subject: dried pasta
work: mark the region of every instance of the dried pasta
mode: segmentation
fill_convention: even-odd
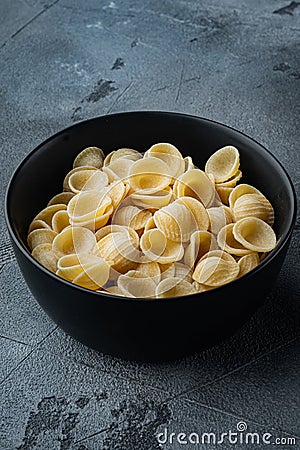
[[[202,170],[195,165],[191,156],[183,156],[177,147],[170,143],[155,143],[143,153],[135,149],[124,147],[105,154],[100,147],[87,147],[77,154],[69,171],[62,182],[61,191],[52,197],[45,208],[35,215],[28,227],[27,243],[33,258],[48,270],[66,281],[88,289],[122,297],[166,298],[198,294],[227,284],[247,274],[259,265],[276,246],[277,240],[273,227],[275,218],[274,208],[271,203],[259,189],[251,185],[240,182],[243,177],[238,149],[231,145],[220,148],[211,154]]]

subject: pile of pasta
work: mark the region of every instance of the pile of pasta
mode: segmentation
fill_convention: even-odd
[[[158,298],[194,294],[224,285],[249,272],[276,246],[276,236],[272,227],[274,222],[274,211],[272,205],[262,192],[251,185],[239,183],[242,176],[239,151],[234,146],[226,146],[213,153],[207,161],[203,170],[196,167],[190,156],[184,157],[174,145],[167,143],[157,143],[144,153],[128,148],[122,148],[105,155],[99,147],[88,147],[81,151],[74,160],[73,168],[66,176],[63,182],[63,191],[53,197],[45,208],[34,217],[28,230],[28,244],[33,257],[46,268],[66,280],[82,287],[120,296]]]

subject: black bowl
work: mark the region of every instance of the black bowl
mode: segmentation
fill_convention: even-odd
[[[296,217],[296,197],[290,178],[279,162],[261,145],[245,135],[229,127],[203,118],[170,112],[130,112],[95,118],[79,123],[58,133],[40,145],[26,157],[16,170],[9,184],[6,199],[6,219],[17,260],[26,281],[35,298],[46,312],[63,330],[76,339],[97,350],[127,359],[154,361],[177,358],[208,347],[231,335],[247,321],[263,301],[274,284],[286,255]],[[26,246],[27,229],[32,219],[47,203],[51,197],[62,190],[62,182],[65,175],[71,168],[74,158],[82,148],[89,146],[99,146],[106,152],[122,147],[130,147],[144,151],[157,142],[170,142],[179,148],[185,156],[191,155],[196,165],[203,169],[206,160],[217,149],[226,145],[234,145],[240,150],[243,181],[252,184],[263,192],[274,206],[276,218],[274,228],[279,241],[277,246],[260,265],[248,274],[224,286],[203,293],[168,299],[154,299],[124,298],[95,292],[76,286],[51,273],[32,258]]]

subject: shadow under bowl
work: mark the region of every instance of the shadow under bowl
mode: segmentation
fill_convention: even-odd
[[[58,326],[71,336],[88,346],[102,352],[126,359],[148,361],[158,361],[175,359],[209,347],[232,335],[253,315],[275,283],[287,251],[296,217],[296,197],[290,178],[282,166],[271,153],[254,140],[240,132],[222,124],[206,119],[179,113],[155,112],[129,112],[100,117],[78,123],[54,135],[33,150],[19,165],[12,177],[7,190],[5,206],[7,224],[18,263],[26,282],[37,301]],[[190,155],[199,168],[203,168],[210,155],[219,148],[229,144],[238,147],[241,156],[242,182],[252,184],[263,192],[273,205],[275,212],[274,229],[278,239],[277,247],[250,273],[224,286],[191,296],[162,299],[123,298],[88,290],[65,281],[44,268],[30,256],[26,243],[28,226],[35,215],[44,208],[51,197],[62,191],[62,182],[67,172],[71,169],[74,158],[86,146],[100,146],[106,153],[121,147],[135,148],[143,152],[156,142],[169,142],[178,147],[184,156]]]

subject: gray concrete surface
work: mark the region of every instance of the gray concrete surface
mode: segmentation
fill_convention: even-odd
[[[1,0],[0,5],[0,88],[1,202],[10,176],[18,162],[37,144],[59,130],[82,119],[119,111],[156,109],[186,112],[220,121],[239,129],[264,144],[286,167],[300,195],[300,160],[299,143],[300,83],[299,41],[300,33],[300,2],[285,0],[204,0],[85,0]],[[152,365],[125,362],[90,350],[64,334],[44,313],[31,295],[20,274],[9,242],[3,215],[1,210],[0,261],[1,294],[0,309],[0,380],[1,386],[0,449],[87,450],[143,450],[193,448],[256,449],[271,448],[265,443],[254,445],[222,443],[200,445],[158,442],[157,433],[191,433],[236,431],[238,422],[245,422],[250,432],[272,433],[272,439],[284,438],[276,448],[300,448],[299,408],[300,376],[299,235],[300,227],[298,220],[288,255],[276,285],[262,308],[235,336],[216,347],[194,356],[168,364]],[[296,444],[287,444],[284,439],[296,438]]]

